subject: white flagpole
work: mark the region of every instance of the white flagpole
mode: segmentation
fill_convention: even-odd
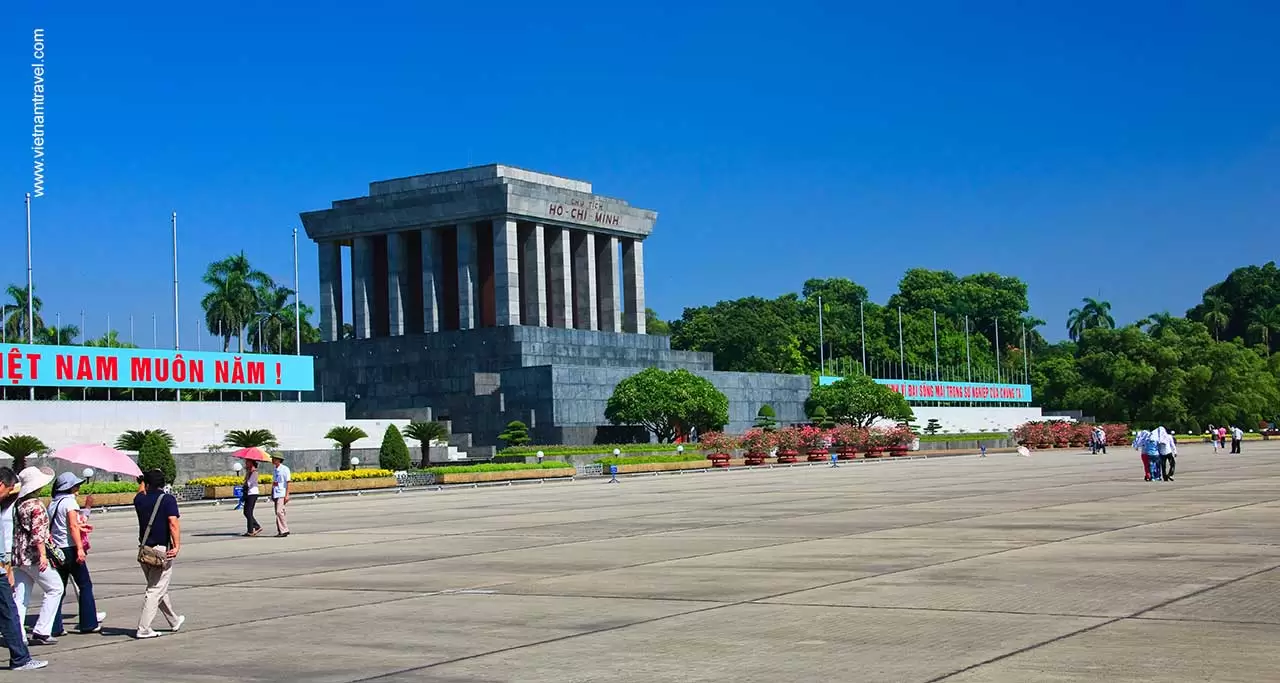
[[[295,313],[295,355],[301,355],[300,344],[300,288],[298,262],[297,230],[296,226],[293,230],[294,281]],[[297,396],[297,401],[302,402],[302,391],[300,390]]]
[[[34,302],[32,256],[31,209],[31,194],[27,192],[25,196],[26,212],[27,270],[27,312],[28,316],[27,331],[27,344],[34,344]],[[29,400],[35,400],[33,385],[29,390]]]
[[[902,313],[900,305],[898,308],[898,325],[900,348],[900,378],[906,380],[905,357],[902,322]]]
[[[174,318],[174,346],[175,350],[180,350],[180,340],[179,333],[180,329],[179,312],[179,299],[178,288],[179,284],[178,273],[178,249],[176,219],[176,210],[171,215],[171,219],[173,251],[173,296]],[[175,389],[175,401],[181,401],[181,393],[179,389]]]
[[[936,309],[933,312],[933,328],[935,347],[935,381],[940,381],[940,372],[938,338],[937,317]]]
[[[825,375],[825,352],[824,329],[822,303],[822,298],[819,294],[817,298],[818,304],[818,317],[820,341],[820,375]]]
[[[860,322],[861,350],[863,372],[869,376],[872,374],[867,366],[865,339],[865,328],[864,303],[861,299],[859,302]]]
[[[995,326],[995,347],[996,369],[996,382],[999,383],[1002,381],[1002,376],[1000,364],[1000,347],[999,338],[998,317],[994,320]]]

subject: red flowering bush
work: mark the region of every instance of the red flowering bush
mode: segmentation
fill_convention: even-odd
[[[1023,444],[1042,445],[1046,445],[1054,442],[1054,438],[1049,423],[1045,421],[1032,421],[1023,424],[1013,430],[1013,435],[1016,441]]]
[[[829,441],[829,435],[827,430],[812,426],[805,426],[800,429],[800,446],[806,450],[818,450],[827,448]]]
[[[793,427],[787,427],[774,432],[776,446],[780,452],[794,452],[798,451],[801,445],[801,432],[799,428]]]
[[[873,426],[867,429],[866,444],[866,449],[878,449],[883,450],[889,448],[892,444],[893,440],[890,434],[892,430],[889,428]]]
[[[760,429],[750,429],[740,437],[740,446],[749,453],[759,453],[768,454],[777,444],[776,432],[771,432]]]
[[[832,440],[838,446],[860,448],[864,448],[867,440],[867,429],[851,424],[838,424],[831,432]]]
[[[888,430],[887,437],[889,447],[910,447],[918,436],[914,432],[908,425],[899,425]]]
[[[1071,444],[1082,445],[1090,442],[1095,425],[1088,423],[1073,423],[1069,440]]]
[[[1101,426],[1104,432],[1107,444],[1112,446],[1127,445],[1130,443],[1130,427],[1126,424],[1113,423],[1109,424],[1102,424]]]
[[[709,432],[702,435],[699,440],[703,451],[709,454],[728,454],[738,447],[739,442],[739,438],[722,432]]]

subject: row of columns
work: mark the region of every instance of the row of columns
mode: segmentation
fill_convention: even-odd
[[[354,335],[358,338],[492,326],[521,325],[645,333],[643,247],[641,240],[501,218],[496,220],[360,237],[351,240],[351,291]],[[325,342],[340,339],[343,304],[342,242],[319,242],[320,331]]]

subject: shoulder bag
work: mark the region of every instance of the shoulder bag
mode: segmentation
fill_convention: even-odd
[[[159,508],[166,494],[161,493],[153,509],[145,531],[140,538],[137,560],[140,564],[155,567],[163,567],[169,560],[165,551],[144,544],[151,531]]]

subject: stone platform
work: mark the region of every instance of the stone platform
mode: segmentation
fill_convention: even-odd
[[[865,463],[829,468],[695,474],[503,488],[295,501],[290,538],[237,538],[243,519],[228,507],[184,509],[185,547],[174,577],[173,603],[189,618],[183,632],[140,643],[129,638],[140,606],[141,575],[134,561],[137,522],[131,512],[97,517],[90,562],[107,620],[103,635],[69,637],[38,652],[52,661],[46,679],[123,683],[154,678],[158,666],[169,681],[415,681],[556,683],[630,681],[850,681],[883,683],[1267,681],[1280,666],[1280,528],[1280,442],[1248,443],[1244,456],[1215,456],[1206,446],[1185,446],[1175,483],[1144,483],[1136,454],[1122,449],[1101,457],[1072,453]]]

